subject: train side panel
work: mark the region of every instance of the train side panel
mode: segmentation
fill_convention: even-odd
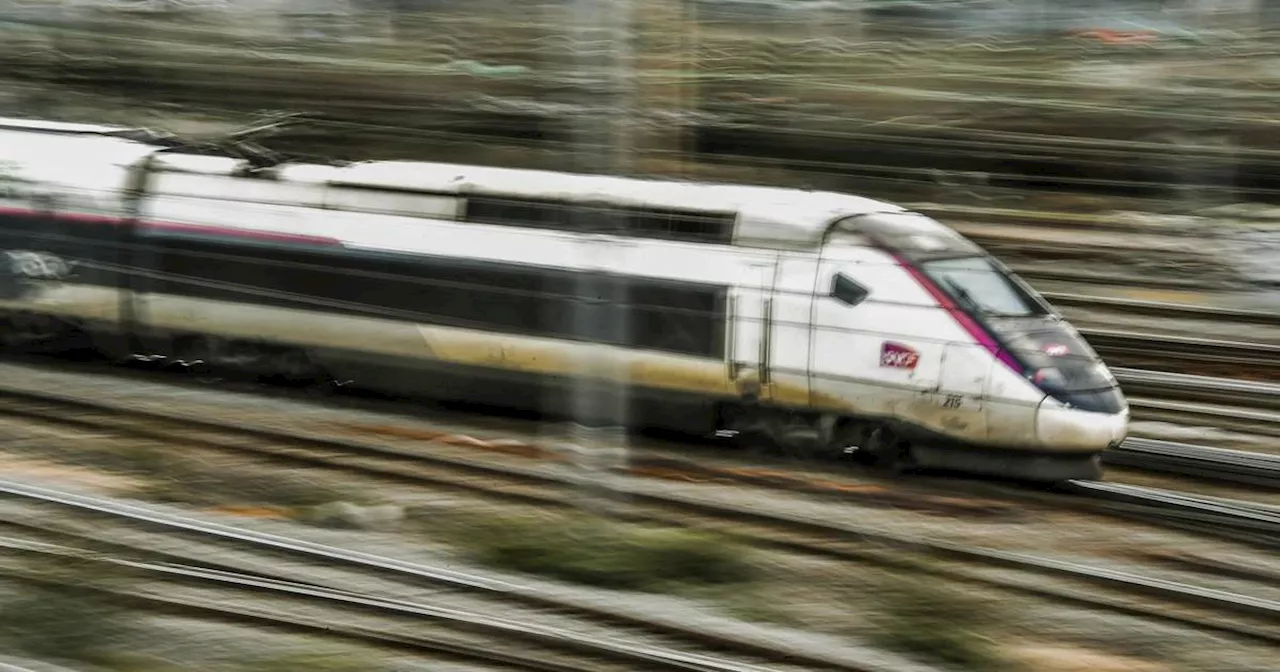
[[[338,377],[371,380],[390,391],[553,410],[568,403],[567,391],[587,349],[570,333],[574,286],[579,274],[564,268],[580,264],[580,244],[571,235],[384,215],[242,203],[220,209],[215,201],[185,196],[152,198],[145,235],[155,249],[158,274],[137,299],[152,337],[179,341],[201,334],[307,347]],[[748,268],[739,255],[710,253],[696,246],[667,244],[622,253],[616,264],[628,276],[631,334],[612,351],[625,361],[641,407],[660,399],[658,417],[711,431],[712,400],[736,394],[726,374],[727,306],[730,285]],[[659,277],[673,267],[687,269],[680,280]],[[674,415],[666,407],[673,404],[690,407]],[[346,241],[317,234],[344,234]]]
[[[967,335],[886,255],[865,247],[843,246],[826,250],[817,276],[821,292],[815,292],[813,362],[811,367],[815,402],[860,416],[890,420],[905,426],[919,425],[938,433],[985,432],[985,419],[981,410],[980,395],[967,396],[952,407],[951,397],[962,392],[943,382],[954,382],[944,374],[948,357],[956,357],[954,348],[967,345]],[[957,361],[949,362],[955,372]],[[854,292],[846,297],[841,291]]]
[[[143,145],[118,139],[35,134],[0,130],[0,308],[3,312],[5,340],[12,345],[51,347],[62,346],[69,329],[89,341],[82,343],[111,354],[120,354],[129,347],[124,338],[130,319],[125,291],[136,274],[130,265],[131,243],[126,225],[131,209],[125,196],[132,165],[151,150]]]

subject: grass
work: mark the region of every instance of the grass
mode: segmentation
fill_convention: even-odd
[[[127,629],[128,616],[104,597],[82,590],[42,588],[28,588],[21,597],[0,607],[0,639],[10,648],[40,658],[98,661],[113,648]]]
[[[281,470],[273,470],[265,472],[240,468],[211,468],[189,463],[178,463],[157,474],[158,478],[142,488],[139,494],[157,501],[202,506],[212,506],[232,502],[242,505],[274,506],[292,509],[303,509],[337,501],[361,500],[359,495],[348,489],[317,482],[300,475]]]
[[[151,477],[135,494],[152,500],[198,506],[211,506],[233,503],[241,505],[273,506],[300,509],[340,500],[355,501],[360,499],[359,494],[349,489],[324,483],[283,468],[264,469],[257,467],[209,463],[182,453],[172,447],[135,444],[103,449],[92,449],[98,465],[129,473]]]
[[[378,667],[370,665],[365,656],[347,655],[336,655],[317,653],[302,653],[255,660],[236,667],[237,672],[371,672]]]
[[[657,529],[580,517],[553,520],[515,517],[481,520],[456,533],[456,540],[473,559],[489,566],[599,587],[652,592],[671,592],[690,587],[740,585],[749,583],[758,578],[756,568],[750,561],[748,548],[716,535],[674,529]]]
[[[999,618],[992,605],[963,593],[945,582],[913,574],[908,576],[897,576],[882,585],[882,614],[872,640],[886,648],[933,661],[957,669],[990,672],[1008,669],[1007,664],[999,654],[994,642],[986,633],[997,623]]]
[[[0,649],[20,652],[36,658],[90,662],[105,662],[136,629],[132,622],[130,611],[107,595],[88,589],[85,585],[121,580],[110,570],[98,564],[69,558],[41,558],[37,563],[32,563],[29,573],[41,577],[42,583],[23,583],[16,598],[0,604]]]
[[[94,669],[122,672],[184,672],[209,668],[197,662],[166,659],[147,651],[147,639],[155,636],[137,622],[144,614],[107,593],[96,591],[92,587],[119,587],[144,578],[130,569],[78,557],[41,555],[14,565],[15,575],[25,579],[3,584],[5,599],[0,602],[0,651],[51,662],[88,664]],[[240,663],[224,669],[235,672],[375,672],[384,666],[376,660],[377,650],[345,646],[335,652],[326,640],[319,640],[302,653],[276,654],[245,654]]]
[[[726,615],[739,620],[763,624],[804,628],[805,623],[788,612],[781,602],[772,600],[769,595],[759,591],[741,591],[732,585],[706,592],[703,596],[720,604]]]
[[[96,440],[54,445],[42,440],[8,445],[6,450],[50,458],[65,464],[101,469],[144,478],[143,483],[130,494],[153,501],[202,507],[234,504],[238,506],[281,508],[303,518],[314,508],[331,502],[344,501],[362,505],[375,503],[360,489],[328,483],[313,471],[261,466],[252,462],[214,456],[212,460],[203,460],[174,447],[141,443]]]

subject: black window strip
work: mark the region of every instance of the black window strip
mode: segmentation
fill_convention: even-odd
[[[594,298],[578,296],[581,274],[562,269],[422,255],[294,247],[259,241],[217,241],[194,235],[171,233],[145,235],[135,241],[122,240],[117,229],[33,215],[0,218],[0,249],[31,249],[76,259],[75,282],[114,287],[120,280],[121,265],[136,265],[137,290],[423,322],[568,339],[585,338],[573,332],[574,303]],[[625,276],[608,276],[622,280],[629,334],[616,344],[719,359],[724,353],[726,286]],[[18,281],[0,263],[0,290]]]
[[[478,223],[551,229],[590,233],[600,233],[700,243],[729,244],[732,240],[735,218],[732,214],[691,212],[667,209],[656,209],[479,196],[473,196],[466,199],[464,220]]]
[[[483,263],[447,258],[287,249],[171,238],[159,243],[158,278],[148,290],[198,297],[421,322],[572,340],[597,340],[573,331],[574,304],[599,298],[578,295],[579,274],[568,271],[510,264]],[[612,344],[713,358],[723,357],[726,287],[662,281],[624,276],[609,276],[622,282],[629,331],[621,340],[611,339]]]

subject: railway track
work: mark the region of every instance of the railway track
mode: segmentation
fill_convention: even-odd
[[[1116,367],[1113,372],[1126,395],[1134,420],[1161,421],[1186,425],[1213,427],[1263,437],[1280,437],[1280,385],[1262,382]]]
[[[127,586],[105,582],[76,582],[75,587],[104,593],[131,606],[199,617],[213,617],[344,638],[412,652],[442,655],[506,668],[572,672],[603,670],[667,670],[721,672],[762,672],[768,669],[785,669],[655,646],[593,636],[532,621],[514,619],[294,580],[285,573],[248,572],[194,557],[195,564],[131,559],[129,551],[108,554],[10,536],[0,539],[0,554],[33,557],[44,563],[68,559],[102,566],[135,579]],[[0,571],[21,581],[58,585],[58,580],[18,567],[3,567]],[[809,662],[809,669],[881,670],[894,668],[870,665],[858,667]],[[214,530],[189,526],[184,529],[212,535]]]
[[[786,521],[785,530],[776,528],[779,520],[763,521],[759,512],[746,512],[738,525],[770,527],[773,533],[741,532],[752,540],[856,562],[870,562],[906,571],[918,571],[971,582],[976,581],[1005,590],[1121,612],[1273,644],[1280,642],[1273,624],[1280,620],[1280,603],[1243,594],[1144,576],[1094,565],[867,531],[798,517]],[[90,528],[100,531],[122,519],[163,533],[251,547],[259,551],[396,576],[403,581],[428,584],[489,595],[500,594],[503,601],[564,610],[583,606],[570,606],[536,588],[367,553],[185,517],[154,506],[132,504],[0,480],[0,491],[4,496],[58,506],[106,519]],[[165,545],[166,564],[181,561],[205,568],[210,563],[186,542]],[[614,612],[597,616],[613,624],[624,620],[639,628],[672,630],[670,626],[634,613]],[[48,533],[50,524],[37,518],[16,522],[7,514],[4,523],[22,525]],[[840,669],[876,669],[863,661],[861,668],[854,664]],[[688,667],[679,669],[751,669],[726,667]],[[86,541],[102,544],[102,536],[88,535]],[[987,571],[994,567],[1002,569],[997,575]],[[929,555],[931,562],[921,562],[922,555]],[[261,569],[252,569],[254,575],[263,576]],[[248,573],[242,566],[231,571]],[[810,650],[807,657],[820,655]]]
[[[1037,281],[1064,282],[1080,284],[1141,286],[1173,290],[1211,291],[1222,284],[1216,279],[1185,277],[1178,275],[1163,275],[1143,274],[1136,270],[1107,268],[1099,270],[1093,270],[1072,268],[1064,269],[1047,268],[1040,264],[1023,262],[1009,261],[1008,265],[1016,274],[1034,285]]]
[[[1263,343],[1134,330],[1097,327],[1082,327],[1078,330],[1110,365],[1136,369],[1177,370],[1229,377],[1238,376],[1280,381],[1280,335]],[[1177,320],[1188,320],[1266,329],[1280,326],[1280,311],[1253,310],[1171,302],[1152,301],[1062,292],[1041,292],[1053,305],[1113,313],[1129,317],[1138,315]]]
[[[1099,353],[1102,357],[1115,365],[1140,368],[1169,368],[1173,366],[1193,368],[1203,368],[1205,364],[1231,367],[1269,376],[1272,381],[1271,373],[1280,372],[1280,345],[1198,338],[1174,335],[1099,329],[1087,329],[1081,328],[1080,332]]]
[[[1144,614],[1279,644],[1280,630],[1258,623],[1280,618],[1280,605],[1259,606],[1240,596],[1211,598],[1192,586],[1170,586],[1085,565],[895,535],[826,520],[805,518],[755,507],[750,508],[648,488],[642,478],[614,484],[615,491],[628,500],[632,514],[669,524],[714,528],[749,541],[817,555],[891,564],[903,568],[936,572],[911,559],[926,555],[942,561],[949,576],[998,584],[1002,588]],[[332,468],[420,485],[451,488],[541,506],[575,506],[576,500],[567,492],[580,485],[576,479],[560,474],[394,447],[376,442],[350,440],[243,424],[228,428],[227,423],[180,414],[121,408],[112,403],[9,390],[0,395],[0,414],[118,433],[206,449],[245,452],[289,462]],[[1129,491],[1124,498],[1090,484],[1069,484],[1067,493],[997,488],[1003,496],[1157,523],[1273,548],[1280,542],[1280,517],[1265,507],[1163,491]],[[1213,605],[1213,610],[1233,613],[1232,618],[1185,618],[1187,613],[1154,607],[1144,609],[1130,604],[1135,592],[1188,605]],[[993,565],[1014,569],[1015,577],[993,577],[982,570]],[[1064,580],[1070,587],[1042,585],[1045,573]],[[5,492],[30,495],[20,484],[9,483]],[[1244,613],[1245,621],[1232,620]],[[733,479],[728,470],[720,476]]]
[[[1280,426],[1280,385],[1244,380],[1125,368],[1112,368],[1129,398],[1134,418],[1140,420],[1162,420],[1180,423],[1205,425],[1277,437]],[[1270,486],[1275,484],[1275,473],[1264,466],[1240,466],[1270,464],[1263,454],[1253,461],[1239,456],[1254,454],[1148,439],[1134,439],[1117,449],[1108,452],[1103,458],[1110,464],[1253,485]],[[112,373],[131,379],[153,380],[160,378],[170,381],[172,377],[146,370],[112,368]],[[70,370],[99,371],[99,367],[91,365],[87,367],[72,363]],[[1177,471],[1182,466],[1187,467],[1185,472]]]
[[[1272,489],[1280,489],[1280,455],[1256,452],[1207,447],[1183,443],[1134,437],[1127,440],[1121,447],[1105,452],[1103,458],[1105,464],[1184,476],[1216,480]]]
[[[1139,395],[1157,397],[1163,400],[1179,400],[1189,402],[1210,402],[1220,404],[1230,404],[1240,407],[1273,411],[1280,410],[1280,384],[1225,378],[1126,368],[1111,369],[1128,396]],[[1279,416],[1274,422],[1280,422]]]
[[[519,482],[530,489],[508,486],[493,491],[494,495],[537,503],[547,503],[543,485],[574,485],[555,476],[460,459],[443,457],[426,451],[406,449],[366,438],[339,438],[329,434],[238,423],[233,425],[224,419],[200,417],[194,414],[133,408],[109,401],[29,389],[0,388],[0,414],[53,424],[142,438],[170,444],[177,442],[225,451],[246,452],[281,461],[362,471],[380,477],[393,477],[440,486],[458,487],[456,473],[462,472]],[[1241,467],[1239,452],[1195,446],[1202,471],[1212,464],[1240,479],[1250,478],[1266,483],[1274,473],[1265,467]],[[743,479],[751,477],[721,469],[711,469],[708,475],[699,464],[680,459],[659,458],[658,469],[683,469],[695,477],[711,475],[717,478]],[[1131,455],[1144,450],[1149,454],[1153,445],[1166,445],[1171,453],[1182,444],[1133,439],[1115,451],[1117,455]],[[1242,531],[1251,536],[1257,525],[1228,517],[1222,517],[1219,535]],[[509,450],[538,452],[545,458],[563,461],[565,456],[544,447],[512,445]],[[449,441],[449,437],[417,434],[414,440]],[[1161,514],[1168,508],[1156,500],[1153,510]],[[1188,508],[1195,509],[1194,498],[1183,500]],[[632,462],[632,469],[643,470],[646,465]],[[1017,492],[1020,497],[1032,496],[1031,492]]]
[[[1041,292],[1045,299],[1057,306],[1069,306],[1083,308],[1108,309],[1129,314],[1138,314],[1156,317],[1222,321],[1239,324],[1280,327],[1280,312],[1240,309],[1172,302],[1140,300],[1061,292]]]
[[[1243,408],[1239,406],[1184,402],[1130,396],[1129,401],[1134,419],[1163,421],[1172,423],[1221,428],[1257,436],[1280,437],[1280,412]]]

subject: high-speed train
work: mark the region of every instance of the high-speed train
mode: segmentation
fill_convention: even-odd
[[[253,165],[242,159],[196,153],[111,127],[0,119],[0,252],[0,332],[10,348],[85,341],[109,356],[154,355],[296,380],[342,380],[396,395],[463,400],[562,414],[571,404],[570,388],[586,379],[623,378],[630,387],[628,417],[633,424],[768,442],[791,451],[861,455],[894,467],[942,468],[1039,480],[1098,477],[1100,452],[1125,439],[1130,412],[1112,374],[1071,325],[1006,267],[946,225],[895,205],[842,193],[599,176],[423,162]],[[610,304],[626,318],[591,337],[574,324],[584,278],[619,280],[626,290]]]

